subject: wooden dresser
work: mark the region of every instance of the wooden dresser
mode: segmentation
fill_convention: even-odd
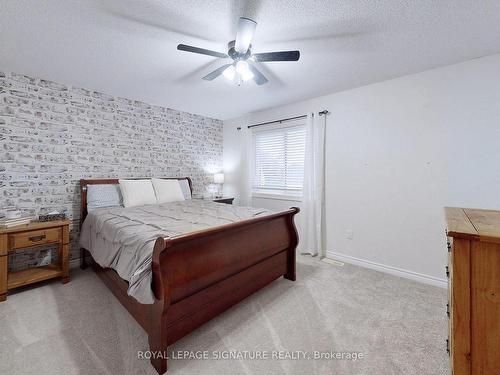
[[[69,280],[69,221],[65,220],[59,221],[35,222],[25,225],[15,227],[8,229],[0,229],[0,302],[5,301],[9,290],[22,286],[56,277],[62,277],[62,282],[66,284]],[[40,246],[45,246],[51,244],[58,244],[59,256],[58,264],[52,264],[30,268],[15,272],[8,272],[8,255],[17,251],[25,251],[31,249],[35,249]]]
[[[448,314],[449,318],[449,336],[447,344],[451,359],[452,375],[478,374],[491,375],[500,374],[500,211],[458,208],[446,208],[447,233],[449,261],[446,270],[449,280]]]

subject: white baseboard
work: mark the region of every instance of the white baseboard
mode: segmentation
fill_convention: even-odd
[[[377,263],[330,251],[326,251],[326,257],[335,260],[347,263],[393,275],[442,288],[448,288],[448,282],[446,278],[439,278],[432,276],[422,274],[411,271],[398,268]]]

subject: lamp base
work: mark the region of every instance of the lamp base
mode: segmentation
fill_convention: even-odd
[[[215,194],[215,198],[221,198],[223,197],[222,190],[222,184],[217,184],[217,190]]]

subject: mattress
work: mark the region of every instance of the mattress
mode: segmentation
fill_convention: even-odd
[[[80,246],[90,251],[95,261],[102,267],[115,269],[118,275],[129,283],[128,294],[143,304],[151,304],[155,301],[151,286],[152,276],[151,266],[154,243],[158,237],[169,238],[257,217],[268,215],[274,213],[270,210],[236,206],[204,200],[193,200],[125,208],[117,207],[96,209],[89,212],[82,226],[80,236]]]

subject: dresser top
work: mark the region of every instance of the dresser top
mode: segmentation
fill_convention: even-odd
[[[51,221],[41,222],[35,221],[28,223],[30,224],[23,225],[7,228],[0,228],[0,234],[31,231],[63,226],[65,225],[69,225],[70,221],[68,220],[59,220],[55,221]]]
[[[448,236],[452,237],[479,240],[487,242],[500,242],[500,211],[450,207],[445,207],[445,213],[447,225],[447,232]]]

